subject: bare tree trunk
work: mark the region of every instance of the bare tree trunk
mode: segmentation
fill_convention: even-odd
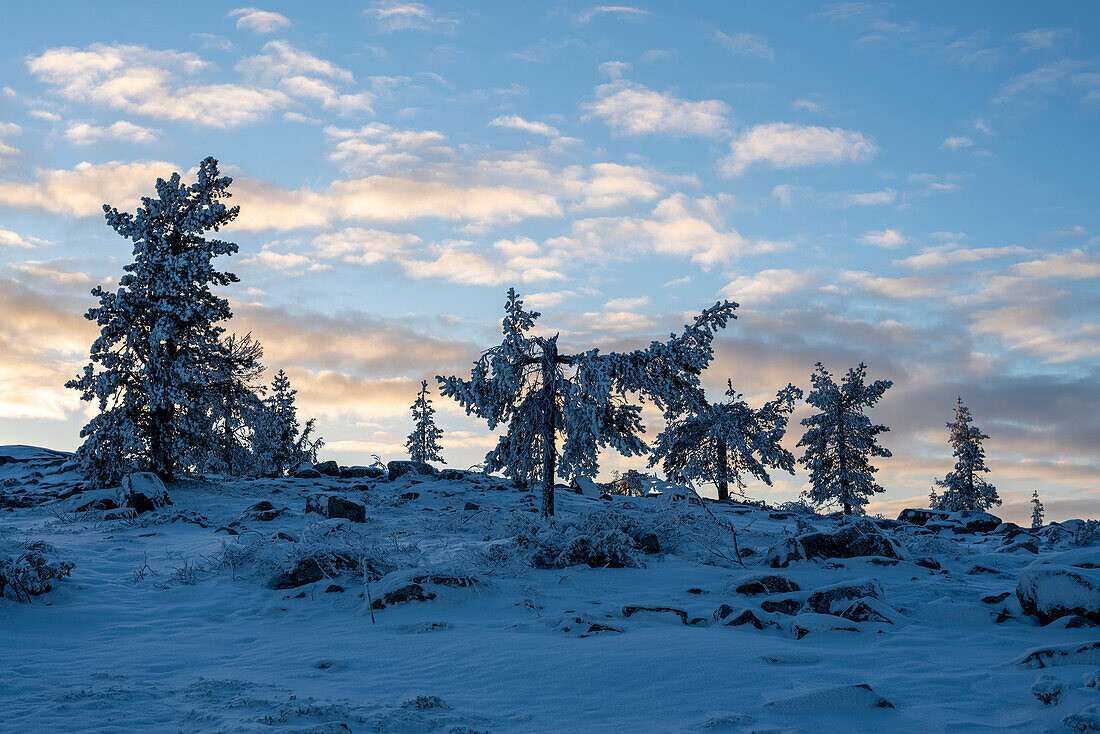
[[[726,439],[719,439],[717,450],[719,470],[724,474],[726,470],[728,462],[728,452]],[[729,498],[728,481],[722,480],[717,483],[718,495],[718,500],[722,502],[727,502]]]

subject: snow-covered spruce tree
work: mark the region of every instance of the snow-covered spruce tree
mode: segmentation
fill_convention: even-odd
[[[262,476],[283,476],[303,462],[315,461],[317,452],[323,445],[323,439],[311,439],[315,420],[310,418],[303,426],[298,421],[295,400],[297,391],[292,388],[288,377],[283,370],[279,370],[272,383],[270,395],[262,401],[262,407],[255,415],[251,439],[254,472]]]
[[[78,458],[83,471],[94,485],[116,484],[123,474],[136,470],[154,471],[165,480],[196,465],[216,447],[210,419],[214,394],[211,387],[225,356],[222,324],[232,315],[227,301],[213,294],[212,286],[225,286],[238,280],[234,274],[214,269],[214,257],[236,253],[236,244],[204,236],[211,230],[216,231],[237,217],[239,208],[225,205],[231,178],[220,176],[216,160],[208,157],[199,164],[197,182],[186,186],[178,173],[156,182],[157,198],[144,197],[135,215],[104,205],[107,222],[118,234],[133,241],[134,262],[126,266],[117,291],[93,290],[100,303],[85,315],[102,329],[91,348],[89,365],[66,386],[79,390],[83,400],[96,402],[100,413],[83,428]]]
[[[805,401],[819,411],[800,422],[808,428],[796,446],[806,448],[800,461],[810,472],[811,489],[809,495],[814,502],[824,504],[840,503],[846,516],[862,509],[872,495],[885,491],[873,478],[878,469],[870,463],[871,457],[891,457],[891,452],[877,443],[877,435],[890,430],[886,426],[872,424],[864,411],[875,405],[892,383],[888,379],[866,384],[866,365],[862,363],[848,372],[838,385],[821,363],[816,363],[816,371],[811,377],[812,387]]]
[[[939,502],[939,497],[934,487],[930,490],[929,499],[929,509],[937,509]]]
[[[232,334],[223,341],[223,360],[215,367],[210,389],[212,393],[211,418],[214,434],[215,448],[201,467],[206,470],[224,472],[236,475],[248,473],[250,469],[250,437],[258,414],[263,408],[261,397],[263,387],[255,384],[265,369],[259,361],[263,353],[261,344],[248,333],[243,338]]]
[[[412,461],[423,462],[435,461],[446,463],[441,454],[441,448],[437,440],[443,436],[443,431],[436,426],[434,420],[435,410],[428,395],[427,380],[422,380],[421,390],[411,407],[414,427],[405,444]]]
[[[982,475],[990,471],[985,464],[985,454],[982,442],[990,437],[972,424],[973,419],[969,410],[962,402],[961,396],[957,398],[954,421],[946,424],[950,432],[949,439],[956,461],[954,470],[941,480],[936,480],[936,484],[943,490],[940,499],[938,509],[950,511],[969,510],[984,510],[994,505],[1000,505],[1001,501],[994,485],[988,483]]]
[[[1039,497],[1037,490],[1033,490],[1031,501],[1033,507],[1031,519],[1031,529],[1038,529],[1043,526],[1045,518],[1044,511],[1044,507]]]
[[[722,302],[702,312],[682,334],[633,352],[600,354],[597,349],[570,355],[559,352],[557,335],[548,338],[530,333],[540,313],[526,310],[514,289],[507,293],[502,343],[485,351],[472,368],[470,379],[438,376],[442,395],[454,398],[468,412],[486,420],[491,431],[503,423],[508,429],[485,459],[488,471],[500,470],[521,485],[542,487],[542,515],[554,515],[554,477],[594,476],[598,469],[598,450],[608,446],[628,457],[645,452],[640,407],[626,402],[630,393],[651,399],[658,408],[668,412],[700,400],[699,375],[713,357],[713,334],[734,317],[735,303]],[[563,440],[558,452],[558,436]]]
[[[750,475],[770,486],[772,482],[767,468],[781,469],[793,473],[794,455],[780,445],[796,401],[802,398],[802,390],[790,384],[778,392],[775,399],[759,409],[751,408],[728,380],[727,400],[719,403],[704,402],[684,416],[672,421],[657,438],[649,463],[651,467],[662,461],[665,474],[674,481],[697,480],[716,483],[719,501],[729,500],[729,484],[733,483],[739,492],[745,490],[744,475]]]

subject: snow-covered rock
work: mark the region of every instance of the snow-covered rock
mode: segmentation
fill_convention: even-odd
[[[1063,616],[1080,615],[1100,624],[1100,548],[1092,548],[1053,555],[1033,563],[1020,572],[1016,592],[1024,612],[1039,619],[1040,623],[1047,624]]]
[[[166,489],[160,478],[152,472],[135,472],[125,476],[119,489],[117,503],[119,507],[131,508],[140,514],[171,503]]]
[[[823,710],[838,710],[888,708],[894,708],[890,702],[878,694],[867,683],[841,686],[799,694],[765,704],[766,708],[782,713],[795,714],[817,713]]]
[[[807,608],[817,613],[839,615],[849,608],[852,602],[858,599],[867,598],[882,600],[884,596],[882,585],[877,579],[865,578],[834,584],[816,589],[807,597],[806,604]]]
[[[1015,662],[1020,665],[1032,668],[1043,668],[1067,665],[1100,665],[1100,640],[1088,642],[1035,648],[1028,651]]]
[[[870,520],[861,518],[832,533],[808,533],[781,542],[769,550],[765,557],[765,563],[774,568],[786,567],[794,560],[825,558],[849,558],[867,556],[877,556],[896,559],[906,559],[908,554],[904,547],[888,537]]]
[[[1069,729],[1077,734],[1086,734],[1090,732],[1100,732],[1100,704],[1093,704],[1084,708],[1081,712],[1064,717],[1062,723]]]

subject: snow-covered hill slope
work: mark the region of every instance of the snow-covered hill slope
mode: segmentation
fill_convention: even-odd
[[[0,599],[0,729],[13,731],[630,732],[1022,732],[1073,731],[1062,721],[1089,722],[1088,707],[1100,704],[1095,672],[1100,665],[1100,628],[1066,626],[1072,615],[1043,626],[1022,612],[1015,593],[1021,569],[1072,547],[1064,529],[1005,541],[1005,533],[936,533],[906,522],[884,531],[902,559],[874,556],[793,561],[786,569],[764,565],[770,548],[812,531],[835,533],[838,519],[776,513],[743,505],[699,504],[672,496],[606,499],[560,491],[558,529],[538,522],[535,496],[478,474],[443,479],[407,474],[393,481],[364,478],[184,481],[168,487],[173,505],[132,518],[116,510],[79,509],[111,494],[76,492],[79,482],[58,453],[0,447],[0,485],[0,542],[46,541],[75,568],[29,605]],[[575,556],[640,566],[595,569],[585,564],[555,568]],[[1039,683],[1053,703],[1041,703],[1031,689],[1043,674],[1056,678]],[[727,524],[735,528],[746,566],[739,566]],[[1096,548],[1073,552],[1096,560]]]

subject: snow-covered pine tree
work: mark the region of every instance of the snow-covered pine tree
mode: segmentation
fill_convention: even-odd
[[[292,388],[288,377],[283,370],[279,370],[272,383],[270,395],[262,401],[262,409],[256,413],[251,439],[251,445],[256,474],[263,476],[282,476],[304,461],[315,461],[317,452],[323,445],[323,439],[311,439],[315,420],[310,418],[303,426],[298,422],[295,400],[297,391]]]
[[[805,401],[819,411],[800,422],[808,428],[796,446],[806,448],[800,462],[810,470],[811,489],[809,495],[814,502],[825,504],[840,503],[846,516],[862,509],[872,495],[885,491],[873,478],[878,469],[870,463],[871,457],[891,457],[891,452],[877,443],[877,435],[889,430],[887,426],[872,424],[864,411],[875,405],[892,383],[888,379],[866,384],[866,364],[850,369],[839,385],[819,361],[811,378],[812,388]]]
[[[595,349],[567,356],[559,352],[557,335],[548,338],[530,333],[540,313],[526,310],[514,288],[508,291],[502,328],[503,342],[485,351],[472,368],[470,379],[438,376],[442,395],[454,398],[468,412],[486,420],[491,430],[507,424],[507,431],[486,458],[486,470],[500,470],[521,485],[542,485],[542,515],[554,515],[554,477],[594,476],[598,468],[598,449],[610,446],[627,457],[645,452],[640,408],[625,401],[630,392],[650,397],[660,409],[670,411],[700,400],[699,375],[713,357],[712,341],[716,330],[724,327],[734,316],[735,303],[722,302],[702,312],[682,334],[633,352],[601,354]],[[560,454],[557,447],[559,435],[563,438]]]
[[[982,442],[990,437],[972,424],[973,419],[969,410],[958,396],[954,421],[946,424],[950,431],[949,439],[956,461],[954,470],[941,480],[935,482],[942,490],[938,509],[950,511],[967,510],[984,510],[994,505],[1000,505],[1001,501],[994,485],[988,483],[982,475],[990,471],[985,464],[985,454]]]
[[[208,157],[199,164],[196,184],[185,185],[178,173],[156,182],[157,198],[144,197],[134,216],[104,204],[107,223],[120,235],[134,241],[134,262],[128,265],[116,291],[92,290],[100,303],[85,315],[102,329],[91,348],[89,365],[66,386],[80,391],[82,400],[96,402],[100,412],[80,432],[84,441],[77,455],[84,474],[96,485],[116,484],[125,473],[137,470],[153,470],[165,480],[196,465],[216,446],[210,419],[216,368],[223,360],[221,324],[232,316],[228,301],[213,294],[212,286],[225,286],[238,280],[234,274],[215,270],[213,258],[237,252],[236,244],[204,236],[234,220],[240,208],[225,205],[231,178],[220,176],[216,160]]]
[[[432,461],[446,463],[441,454],[441,448],[437,440],[443,436],[443,431],[436,426],[434,420],[435,410],[428,395],[427,380],[422,380],[421,390],[411,407],[414,427],[406,443],[411,460],[426,463]]]
[[[939,497],[934,487],[930,490],[929,499],[929,509],[937,509],[939,502]]]
[[[222,341],[222,359],[215,365],[211,388],[213,398],[211,419],[214,431],[216,447],[205,463],[204,469],[239,475],[249,471],[249,449],[250,437],[256,414],[264,408],[260,395],[264,389],[256,383],[265,368],[260,362],[263,353],[261,344],[248,333],[243,338],[233,334]]]
[[[1037,490],[1033,490],[1031,502],[1033,507],[1031,521],[1031,529],[1038,529],[1042,527],[1045,519],[1044,511],[1044,507],[1039,497]]]
[[[759,409],[752,409],[728,380],[727,400],[719,403],[703,403],[685,415],[672,421],[657,438],[649,464],[650,468],[662,460],[665,473],[673,481],[697,480],[716,483],[719,501],[729,500],[729,484],[733,483],[739,491],[743,491],[745,473],[771,486],[768,468],[780,469],[793,473],[794,455],[780,445],[796,401],[802,398],[802,390],[790,384],[778,392],[775,399]]]

